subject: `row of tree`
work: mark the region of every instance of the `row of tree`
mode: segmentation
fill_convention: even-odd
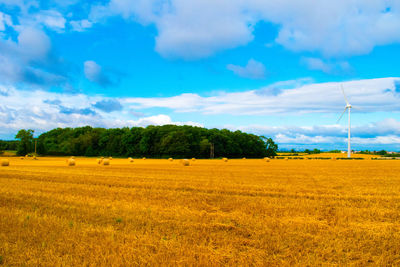
[[[237,158],[242,157],[255,158],[275,156],[278,148],[271,138],[236,131],[232,132],[226,129],[210,129],[188,126],[165,125],[163,126],[149,126],[145,128],[140,127],[107,129],[101,128],[93,128],[89,126],[76,128],[58,128],[41,134],[37,139],[37,153],[45,155],[106,156],[124,157],[128,156],[137,157],[168,158],[166,157],[183,158],[193,157],[197,158],[226,157]],[[33,152],[34,147],[33,130],[20,130],[16,137],[19,141],[17,154],[24,155]]]
[[[18,144],[20,142],[16,141],[6,141],[0,140],[0,151],[8,150],[15,151],[17,150]]]

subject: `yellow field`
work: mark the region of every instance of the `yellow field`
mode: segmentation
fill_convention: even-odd
[[[184,167],[176,160],[135,160],[132,164],[126,159],[113,159],[110,166],[99,166],[94,159],[76,158],[76,166],[66,167],[65,158],[39,158],[39,160],[10,158],[10,167],[0,167],[0,260],[4,265],[51,266],[66,266],[189,265],[228,266],[267,265],[400,265],[400,161],[282,160],[228,160],[202,160],[190,161],[191,166]]]

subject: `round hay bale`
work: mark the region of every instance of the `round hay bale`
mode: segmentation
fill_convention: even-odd
[[[35,156],[34,155],[33,160],[37,160],[37,157]]]
[[[68,158],[67,165],[68,166],[75,166],[76,165],[75,160],[76,159],[71,158],[69,160]]]
[[[109,157],[109,160],[112,160],[112,157]]]
[[[244,160],[246,160],[246,157],[241,158]]]
[[[196,161],[196,158],[193,158],[190,160],[195,161]]]
[[[167,159],[171,162],[173,161],[173,158],[171,158]]]
[[[271,160],[267,157],[265,158],[264,158],[266,162],[269,162]]]
[[[3,159],[1,163],[1,166],[9,166],[9,160],[7,159]]]
[[[105,159],[102,161],[102,165],[106,166],[110,165],[110,160],[109,159]]]
[[[70,159],[75,159],[75,157],[73,156],[71,156]]]
[[[25,158],[28,158],[30,156],[26,155],[25,154]]]
[[[285,161],[288,161],[290,159],[286,158],[285,157]]]
[[[225,162],[228,162],[228,158],[225,157],[221,159]]]
[[[99,158],[101,159],[97,159],[97,163],[100,164],[102,163],[103,159]]]
[[[181,162],[183,166],[190,166],[190,163],[188,159],[183,159]]]
[[[143,157],[142,160],[146,160],[146,157]]]
[[[21,160],[24,160],[24,157],[20,157]]]
[[[104,158],[105,157],[101,157],[102,161]]]
[[[133,158],[129,158],[129,162],[133,163],[134,162]]]

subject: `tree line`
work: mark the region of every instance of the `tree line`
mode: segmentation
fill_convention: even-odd
[[[66,156],[70,155],[79,156],[94,156],[135,157],[166,158],[170,157],[177,158],[194,158],[226,157],[235,158],[246,157],[250,158],[271,157],[275,156],[278,148],[273,139],[237,131],[232,131],[225,129],[208,129],[199,127],[187,126],[166,125],[162,126],[155,126],[126,128],[115,128],[111,129],[86,127],[70,128],[57,128],[41,134],[37,139],[37,153],[43,155],[49,155]],[[25,155],[34,151],[34,145],[33,130],[20,130],[16,136],[18,140],[17,155]]]
[[[17,150],[18,144],[20,142],[16,141],[8,141],[0,140],[0,151],[8,150],[15,151]]]

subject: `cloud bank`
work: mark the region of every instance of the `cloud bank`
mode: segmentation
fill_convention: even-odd
[[[201,124],[194,122],[185,122],[173,121],[170,116],[163,114],[143,116],[137,120],[133,119],[128,107],[124,107],[120,104],[118,99],[107,98],[100,96],[90,96],[82,94],[69,94],[49,92],[40,90],[30,91],[20,90],[10,87],[0,86],[0,137],[7,138],[11,138],[10,133],[15,133],[20,129],[33,129],[38,133],[60,127],[76,127],[89,125],[95,127],[104,127],[108,128],[171,124],[182,125],[190,125],[201,126]]]
[[[217,95],[205,97],[197,94],[183,94],[171,97],[145,98],[128,98],[124,99],[124,103],[129,104],[134,109],[142,109],[158,107],[171,109],[177,112],[199,112],[205,114],[263,115],[297,113],[295,114],[316,113],[334,113],[341,112],[344,106],[343,96],[340,89],[340,85],[342,84],[351,103],[362,108],[364,112],[391,112],[400,111],[400,99],[397,85],[400,80],[400,78],[383,78],[381,79],[360,80],[340,83],[317,83],[305,84],[298,87],[290,88],[286,83],[280,83],[256,90],[232,93],[222,92]]]
[[[38,133],[59,127],[75,127],[89,125],[96,127],[125,127],[169,124],[203,126],[203,122],[189,121],[176,121],[173,114],[184,113],[192,114],[200,112],[212,116],[217,114],[241,116],[264,115],[295,116],[306,113],[322,114],[331,113],[339,114],[345,105],[338,83],[329,83],[315,84],[305,79],[297,81],[280,82],[261,89],[235,93],[224,93],[206,97],[194,94],[185,94],[167,98],[111,98],[98,95],[92,96],[81,94],[69,94],[50,92],[42,90],[29,91],[16,89],[9,86],[0,86],[0,136],[9,136],[23,128],[32,128]],[[222,124],[218,128],[237,129],[271,137],[283,147],[300,147],[309,146],[344,149],[347,136],[347,129],[345,125],[333,124],[302,126],[267,126],[258,124],[238,125],[233,122]],[[350,102],[361,107],[365,113],[388,112],[400,112],[398,78],[382,78],[347,82],[343,83]],[[400,122],[392,117],[371,123],[352,126],[353,144],[366,148],[388,146],[394,149],[400,149]],[[160,107],[168,109],[154,114],[154,110],[147,115],[149,109],[154,109]]]

